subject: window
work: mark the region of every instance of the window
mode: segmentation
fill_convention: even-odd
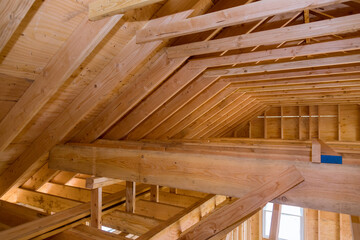
[[[290,206],[286,205],[282,205],[281,211],[280,222],[279,236],[279,240],[304,240],[304,224],[303,209],[299,207]],[[263,238],[269,238],[271,222],[272,213],[273,205],[272,203],[268,203],[263,210]]]

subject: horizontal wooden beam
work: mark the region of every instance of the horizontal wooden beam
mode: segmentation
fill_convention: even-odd
[[[220,239],[247,219],[259,211],[270,201],[284,193],[305,180],[303,177],[294,166],[279,174],[274,176],[265,183],[260,186],[253,189],[253,190],[234,202],[217,210],[203,219],[199,223],[183,233],[179,239],[182,240]]]
[[[203,152],[189,151],[168,152],[164,145],[162,151],[135,150],[122,149],[115,146],[73,146],[67,145],[54,147],[50,154],[49,166],[51,168],[88,174],[101,175],[114,178],[120,177],[126,180],[157,185],[167,185],[171,187],[231,196],[240,198],[254,187],[265,182],[272,176],[278,174],[291,166],[296,166],[305,178],[305,183],[301,184],[276,200],[277,203],[295,205],[303,207],[350,214],[360,215],[360,183],[360,165],[342,165],[314,164],[310,162],[293,161],[296,151],[290,151],[288,155],[284,154],[275,156],[268,153],[257,152],[251,159],[249,152],[243,152],[244,156],[230,156]],[[311,158],[309,152],[307,158]]]
[[[127,11],[147,6],[156,3],[164,1],[165,0],[97,0],[89,3],[89,19],[95,21],[93,20],[98,20],[111,16],[124,13]]]
[[[262,73],[276,71],[294,70],[297,69],[317,67],[322,67],[336,65],[346,64],[359,63],[360,61],[360,54],[355,54],[353,55],[343,56],[322,58],[305,60],[293,61],[281,63],[277,63],[261,65],[250,66],[246,67],[230,68],[216,70],[210,70],[204,73],[204,76],[212,77],[217,76],[227,76],[248,74],[255,73]]]
[[[290,0],[271,0],[262,2],[262,1],[231,8],[188,19],[167,24],[162,24],[156,27],[148,27],[137,32],[137,42],[139,43],[175,37],[221,28],[240,24],[246,22],[250,22],[263,19],[263,18],[289,12],[301,11],[306,8],[314,8],[344,2],[340,0],[306,0],[302,1]]]
[[[86,178],[86,188],[93,189],[94,189],[107,186],[118,183],[123,182],[123,180],[109,178],[103,177],[92,177],[90,178]]]
[[[353,15],[304,24],[281,28],[236,36],[232,37],[222,38],[205,42],[198,42],[170,47],[167,51],[169,58],[173,58],[198,55],[236,49],[258,46],[259,45],[268,45],[306,38],[309,38],[351,32],[358,30],[360,25],[360,14]]]

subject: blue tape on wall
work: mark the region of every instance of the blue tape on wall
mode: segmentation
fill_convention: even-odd
[[[342,164],[342,156],[326,155],[321,155],[321,163],[336,164]]]

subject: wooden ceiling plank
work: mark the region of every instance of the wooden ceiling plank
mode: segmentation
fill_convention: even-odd
[[[305,68],[319,67],[323,67],[337,65],[359,63],[360,61],[360,54],[355,54],[353,55],[331,57],[315,59],[294,61],[282,63],[277,63],[261,65],[250,66],[246,67],[230,68],[218,70],[209,70],[204,73],[205,76],[226,76],[247,74],[254,73],[259,73],[277,71],[293,70]]]
[[[219,11],[169,24],[165,24],[155,27],[149,27],[137,32],[137,42],[139,43],[175,37],[222,28],[258,20],[262,20],[263,18],[288,12],[300,11],[309,7],[314,8],[344,2],[340,0],[308,0],[299,2],[294,0],[275,0],[270,1],[251,3]],[[280,8],[277,6],[283,6]]]
[[[86,126],[81,129],[72,140],[76,142],[90,142],[94,141],[102,135],[116,123],[120,119],[125,116],[128,112],[138,104],[148,95],[153,91],[185,62],[188,58],[169,59],[164,49],[161,49],[144,68],[144,72],[134,78],[119,94],[95,119]],[[211,0],[201,0],[191,7],[195,11],[191,14],[202,14],[213,4]],[[158,12],[164,11],[166,12],[167,5],[166,3]],[[172,3],[169,2],[170,7],[173,8]],[[178,3],[176,5],[178,9]]]
[[[176,112],[177,110],[185,105],[190,101],[197,96],[209,86],[217,80],[217,77],[208,78],[201,76],[194,80],[191,84],[182,89],[179,93],[167,102],[159,109],[151,115],[144,121],[140,124],[132,131],[128,135],[126,138],[130,140],[138,140],[142,138],[152,130],[156,127],[163,123],[166,119]]]
[[[233,115],[237,113],[240,108],[241,110],[249,104],[254,101],[250,96],[238,91],[240,97],[230,101],[228,105],[219,105],[211,110],[200,119],[197,120],[197,124],[194,125],[192,130],[188,131],[190,133],[183,137],[185,138],[197,138],[210,131],[215,127],[219,125],[223,121]]]
[[[155,111],[161,107],[164,103],[172,97],[194,79],[200,75],[205,69],[203,68],[197,69],[191,68],[191,63],[188,63],[183,67],[162,85],[152,94],[137,106],[126,116],[119,122],[109,131],[105,134],[104,138],[117,140],[123,138],[132,130],[136,127]]]
[[[0,52],[1,52],[14,33],[29,10],[35,1],[36,0],[14,0],[10,1],[2,1],[0,5],[0,9],[2,9],[0,20]]]
[[[243,222],[259,211],[269,202],[301,183],[305,180],[301,173],[294,167],[290,167],[290,168],[282,172],[278,175],[273,175],[272,178],[259,186],[253,189],[241,198],[230,204],[221,208],[207,216],[197,224],[182,234],[179,240],[185,240],[189,239],[193,240],[208,239],[214,240],[223,238],[228,233],[238,226]]]
[[[227,83],[217,81],[217,82],[208,87],[205,91],[201,93],[184,106],[177,111],[160,125],[151,131],[145,138],[151,139],[155,139],[159,138],[168,131],[172,129],[176,125],[192,113],[199,110],[203,105],[212,99],[221,92],[223,92],[223,97],[228,95],[235,91],[234,89],[230,89],[226,90]]]
[[[217,137],[222,136],[228,133],[229,132],[233,131],[233,129],[238,127],[238,126],[246,123],[251,119],[257,116],[263,112],[268,107],[262,103],[258,101],[257,101],[255,106],[248,112],[246,112],[238,117],[236,117],[227,122],[223,123],[223,127],[218,130],[215,132],[211,133],[211,135],[209,134],[210,137]]]
[[[314,164],[310,162],[293,161],[294,152],[287,155],[290,160],[269,160],[270,156],[266,153],[257,153],[257,159],[251,159],[247,156],[241,157],[219,156],[208,154],[197,154],[190,151],[176,152],[137,150],[130,150],[113,147],[79,146],[64,145],[53,148],[50,154],[49,167],[57,169],[78,172],[86,174],[100,174],[107,177],[120,178],[130,181],[155,185],[167,185],[171,187],[231,196],[240,198],[256,184],[262,183],[273,176],[280,173],[289,167],[293,165],[300,171],[305,178],[306,184],[301,184],[274,201],[278,203],[329,211],[339,212],[356,215],[360,213],[360,201],[359,188],[360,176],[360,165],[350,165]]]
[[[190,139],[198,133],[197,130],[202,130],[207,127],[204,123],[208,120],[220,113],[224,108],[229,108],[229,106],[231,107],[234,102],[240,103],[249,99],[249,97],[238,91],[236,91],[225,99],[216,105],[215,106],[211,106],[211,109],[204,114],[178,133],[178,134],[174,135],[174,138],[186,138]]]
[[[210,136],[220,128],[224,127],[223,123],[225,122],[229,122],[229,120],[239,116],[240,115],[244,114],[249,113],[253,110],[249,106],[253,103],[257,103],[254,98],[250,97],[245,101],[238,104],[231,104],[236,106],[234,106],[230,107],[235,110],[229,111],[216,121],[215,122],[213,118],[209,124],[209,127],[204,129],[204,130],[197,133],[194,137],[195,138],[204,138],[208,136]],[[216,115],[214,119],[217,119]],[[245,109],[250,109],[246,111],[245,110]]]
[[[89,3],[89,13],[88,15],[89,19],[93,21],[102,19],[111,16],[118,14],[122,14],[126,12],[127,11],[148,6],[149,5],[165,1],[163,0],[97,0]]]
[[[351,32],[358,30],[360,25],[359,14],[353,15],[304,24],[297,25],[283,28],[264,31],[219,39],[213,40],[206,42],[196,42],[177,46],[169,47],[167,51],[169,58],[183,57],[224,51],[261,45],[275,44],[280,42],[296,40],[305,38],[309,38]]]
[[[97,76],[73,101],[58,117],[55,121],[50,124],[31,145],[0,177],[0,197],[11,190],[19,186],[28,179],[34,171],[40,167],[39,159],[54,146],[65,138],[73,129],[89,112],[121,83],[120,79],[127,77],[129,73],[133,72],[136,68],[148,58],[148,56],[160,46],[163,42],[154,42],[143,44],[136,44],[134,37],[123,49]],[[189,15],[191,11],[181,12],[170,16],[149,21],[149,24],[158,24],[163,21],[173,21],[179,19],[185,18]],[[124,62],[127,64],[118,64]]]
[[[20,99],[0,123],[0,151],[3,151],[12,141],[26,126],[31,120],[58,90],[61,86],[71,75],[94,49],[103,39],[121,18],[123,16],[118,16],[97,22],[89,22],[86,17],[83,20],[57,52],[51,59],[42,72],[36,77],[34,82],[26,91]]]

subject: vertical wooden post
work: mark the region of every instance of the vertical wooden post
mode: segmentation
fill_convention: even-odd
[[[298,106],[298,116],[299,114],[298,123],[298,134],[299,140],[302,140],[301,127],[301,120],[302,120],[301,116],[302,116],[301,108],[302,107]]]
[[[305,9],[304,12],[304,23],[309,23],[310,21],[310,16],[309,9]],[[307,44],[310,43],[310,38],[306,38],[306,42]]]
[[[136,192],[136,183],[134,182],[126,181],[126,211],[132,213],[136,212],[135,211]]]
[[[312,112],[312,108],[309,104],[308,108],[309,116],[309,140],[313,139],[312,138],[312,120],[311,116]]]
[[[159,202],[159,186],[157,185],[153,185],[151,186],[150,195],[151,201],[155,202]]]
[[[176,188],[170,188],[170,193],[178,194],[177,193],[177,192]]]
[[[353,240],[360,240],[360,217],[358,216],[352,216],[350,217],[351,221],[352,230]]]
[[[281,130],[280,128],[281,132],[281,139],[284,139],[284,125],[283,112],[283,108],[281,105],[280,109],[281,107],[280,111],[281,109]]]
[[[340,121],[341,113],[340,115],[341,108],[340,110],[340,105],[338,105],[338,141],[341,141],[341,121],[340,123],[341,119]]]
[[[250,120],[249,122],[249,138],[252,138],[252,132],[251,134],[252,129],[252,125]]]
[[[264,114],[264,137],[265,139],[268,138],[267,129],[267,117],[266,119],[267,115],[267,111],[265,111]]]
[[[101,229],[102,211],[102,188],[91,189],[91,217],[90,226],[96,228]]]
[[[273,204],[273,208],[272,215],[270,231],[269,240],[276,240],[278,239],[279,231],[280,222],[281,212],[281,205],[279,204]]]
[[[317,108],[318,112],[317,110],[318,114],[318,139],[321,139],[321,112],[320,110],[321,108],[318,104]]]
[[[321,163],[321,146],[320,142],[316,139],[312,139],[312,159],[311,159],[313,163]]]

